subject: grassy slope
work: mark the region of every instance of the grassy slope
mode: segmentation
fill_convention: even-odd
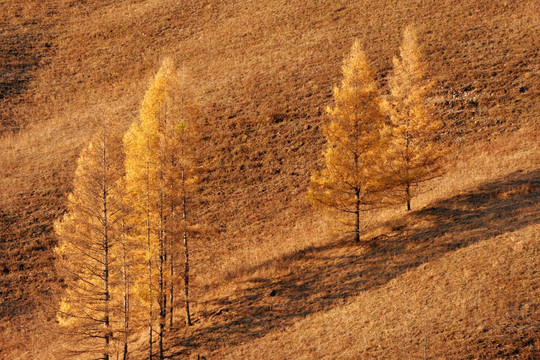
[[[448,252],[439,259],[431,261],[401,275],[377,288],[368,288],[348,304],[323,313],[317,313],[297,322],[289,328],[272,332],[260,339],[248,344],[215,353],[209,358],[252,359],[422,359],[486,359],[503,358],[536,359],[540,354],[540,315],[540,290],[539,263],[540,243],[538,225],[528,225],[500,236],[488,238],[466,248]],[[322,269],[321,276],[326,276],[326,269]]]
[[[537,135],[521,132],[493,142],[463,149],[465,154],[451,167],[452,171],[426,186],[429,190],[416,199],[417,210],[406,215],[401,208],[374,214],[366,233],[366,245],[358,247],[349,240],[322,240],[301,250],[252,266],[244,266],[226,283],[206,295],[200,322],[194,329],[181,329],[172,336],[170,353],[175,354],[200,354],[215,358],[340,358],[405,358],[408,351],[413,358],[421,357],[423,349],[418,343],[418,328],[429,340],[430,358],[490,358],[514,355],[534,360],[534,349],[539,352],[540,340],[537,335],[540,329],[538,261],[540,206],[540,184],[539,180],[540,147]],[[474,333],[480,327],[490,328],[490,332]],[[445,341],[454,341],[450,348]]]
[[[440,103],[440,114],[447,124],[448,136],[466,144],[538,121],[538,20],[534,11],[536,2],[476,1],[421,3],[414,1],[345,2],[325,1],[307,5],[299,1],[249,1],[225,3],[220,1],[28,1],[16,6],[10,1],[0,1],[0,11],[5,15],[0,40],[2,45],[0,97],[3,135],[0,139],[0,229],[2,256],[0,263],[0,317],[7,317],[2,326],[9,329],[9,319],[21,332],[35,330],[31,322],[20,323],[14,315],[42,320],[53,314],[46,306],[40,315],[33,309],[53,299],[55,280],[51,249],[55,242],[51,222],[62,213],[78,153],[100,116],[113,115],[126,124],[136,118],[138,105],[147,84],[163,56],[169,54],[184,66],[209,127],[203,153],[211,162],[204,176],[198,217],[218,227],[220,237],[195,249],[196,275],[196,295],[210,291],[206,274],[217,273],[221,279],[237,264],[255,264],[310,243],[320,226],[301,199],[310,173],[321,150],[322,140],[318,129],[325,107],[331,99],[331,89],[339,80],[339,67],[355,36],[363,41],[382,85],[398,45],[402,27],[411,20],[417,22],[429,59],[430,72],[437,83],[434,99]],[[8,130],[22,128],[14,134]]]

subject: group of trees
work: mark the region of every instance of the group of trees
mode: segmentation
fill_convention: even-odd
[[[423,61],[414,26],[408,26],[405,30],[399,57],[394,58],[394,68],[389,80],[389,94],[383,98],[379,93],[365,55],[358,41],[354,43],[350,54],[342,67],[343,79],[341,86],[334,89],[334,106],[327,109],[331,121],[322,128],[327,142],[327,147],[323,154],[324,168],[312,174],[308,196],[315,203],[327,209],[343,223],[354,227],[354,241],[360,241],[361,212],[393,203],[399,200],[406,202],[407,210],[411,210],[411,199],[418,184],[440,174],[440,159],[447,151],[437,138],[443,123],[434,117],[434,110],[427,97],[432,85],[426,78],[426,65]]]
[[[69,196],[67,213],[54,225],[60,241],[56,249],[58,268],[64,279],[65,289],[58,314],[60,323],[68,327],[74,339],[78,341],[76,351],[95,354],[106,360],[115,352],[127,360],[129,335],[148,326],[149,360],[153,355],[153,335],[158,334],[159,358],[163,360],[163,338],[166,325],[172,326],[176,307],[180,301],[175,300],[176,289],[183,287],[183,303],[187,325],[191,325],[189,302],[189,254],[188,239],[198,230],[188,216],[196,178],[197,164],[195,156],[199,133],[197,125],[195,104],[189,99],[171,60],[165,60],[142,101],[139,121],[132,124],[124,136],[113,119],[104,120],[96,134],[80,156],[75,176],[73,192]]]
[[[158,336],[159,358],[163,359],[163,341],[165,328],[173,326],[179,284],[183,291],[183,304],[186,325],[191,325],[189,294],[189,239],[200,230],[189,217],[197,171],[196,149],[200,133],[196,108],[187,93],[172,62],[166,59],[156,75],[141,104],[140,119],[132,124],[126,134],[122,134],[114,119],[105,120],[88,146],[80,155],[66,214],[55,225],[59,240],[57,255],[59,272],[63,276],[65,289],[58,312],[60,321],[79,340],[76,351],[96,354],[106,360],[115,352],[127,360],[130,335],[148,327],[148,359],[153,357],[154,334]],[[324,153],[324,169],[312,175],[308,196],[315,202],[344,215],[347,221],[353,218],[356,242],[360,239],[360,215],[362,211],[386,204],[388,198],[399,198],[405,201],[409,210],[414,186],[438,173],[438,160],[445,152],[435,139],[442,124],[433,117],[433,110],[426,98],[430,87],[414,30],[409,26],[405,31],[399,58],[394,58],[394,70],[389,82],[389,96],[380,96],[365,55],[358,42],[354,43],[351,53],[344,63],[342,85],[334,89],[334,106],[328,109],[330,121],[323,129],[328,145]]]

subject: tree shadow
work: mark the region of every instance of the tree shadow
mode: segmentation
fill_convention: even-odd
[[[213,313],[201,313],[200,317],[212,317],[213,325],[171,334],[169,354],[172,359],[201,347],[212,350],[224,346],[234,346],[263,336],[275,328],[289,326],[307,315],[326,310],[344,303],[348,299],[364,291],[381,286],[408,270],[441,257],[447,253],[470,245],[476,242],[514,231],[529,225],[540,223],[540,169],[530,172],[517,172],[497,181],[487,183],[470,192],[437,202],[420,210],[411,212],[399,220],[385,224],[390,233],[366,241],[365,246],[358,246],[348,239],[336,243],[304,250],[290,256],[284,260],[292,270],[287,275],[268,279],[253,279],[249,288],[234,298],[220,298],[206,305],[214,309]],[[215,309],[222,309],[216,313]]]

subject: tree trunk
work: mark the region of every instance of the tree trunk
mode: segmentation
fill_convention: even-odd
[[[188,326],[192,326],[190,311],[189,294],[189,261],[188,242],[188,238],[186,233],[184,231],[184,242],[185,256],[184,279],[184,287],[185,303],[186,319],[186,323]]]
[[[173,324],[174,312],[174,260],[173,240],[177,232],[171,229],[178,224],[175,223],[175,208],[176,204],[174,199],[174,195],[175,191],[174,182],[171,181],[170,186],[169,202],[169,207],[170,217],[168,223],[168,250],[169,272],[170,277],[169,284],[169,312],[170,316],[169,321],[169,328],[172,328]],[[175,158],[174,154],[171,154],[170,161],[170,165],[171,169],[175,168],[176,164]]]
[[[149,355],[148,359],[151,360],[152,358],[152,342],[153,330],[152,321],[153,317],[152,294],[152,280],[151,257],[151,239],[150,216],[150,206],[149,183],[149,163],[147,160],[146,167],[146,211],[147,245],[148,259],[147,263],[148,271],[148,281],[149,303],[149,321],[148,325],[149,329]],[[147,153],[150,151],[147,147]]]
[[[410,164],[409,145],[410,140],[409,139],[409,134],[407,130],[405,134],[406,140],[406,174],[407,178],[406,187],[406,195],[407,207],[407,211],[411,210],[410,202],[411,198],[410,189],[409,168]],[[407,128],[409,125],[408,116],[406,122]]]
[[[169,236],[169,251],[170,273],[170,282],[169,286],[170,286],[169,292],[170,290],[169,299],[169,312],[170,316],[169,321],[169,328],[172,328],[173,324],[173,313],[174,307],[173,303],[174,299],[174,261],[172,240],[172,236]]]
[[[102,215],[103,237],[103,274],[104,296],[104,322],[105,332],[104,336],[105,344],[104,360],[109,360],[110,329],[109,328],[110,323],[109,318],[109,304],[110,300],[109,285],[109,249],[108,226],[108,217],[107,198],[108,194],[107,183],[107,152],[106,150],[107,146],[106,141],[103,142],[102,161],[103,166],[102,181]]]
[[[360,192],[357,188],[355,195],[355,209],[354,213],[355,217],[355,242],[360,242]]]
[[[189,302],[189,254],[188,241],[187,230],[184,228],[183,232],[184,252],[185,257],[184,276],[184,287],[185,303],[186,319],[186,323],[188,326],[192,326],[190,311]],[[187,216],[186,196],[186,192],[185,177],[184,169],[182,166],[182,192],[183,190],[182,199],[182,207],[184,226],[186,226]]]
[[[159,359],[164,360],[163,345],[163,341],[165,321],[166,311],[165,305],[164,280],[165,251],[164,242],[164,214],[163,210],[164,206],[163,177],[163,169],[160,173],[160,222],[158,234],[159,248],[159,261],[158,265],[159,277],[159,292],[158,296],[159,308],[159,328],[158,332],[159,344]]]
[[[122,220],[122,243],[123,259],[122,268],[123,290],[123,320],[124,324],[123,349],[123,360],[127,360],[128,356],[128,341],[129,319],[129,284],[128,275],[127,250],[127,246],[125,236],[125,227],[124,220]]]
[[[406,187],[406,193],[407,207],[407,211],[409,211],[411,210],[411,206],[410,201],[411,203],[410,188],[410,184],[411,183],[407,182]]]

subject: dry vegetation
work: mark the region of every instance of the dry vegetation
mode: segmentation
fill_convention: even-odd
[[[534,359],[535,351],[539,352],[539,284],[537,255],[539,250],[540,187],[538,167],[540,156],[539,136],[528,130],[493,141],[487,150],[484,146],[462,148],[463,157],[451,164],[451,172],[427,185],[431,188],[417,200],[425,205],[409,214],[397,208],[373,213],[366,223],[371,224],[365,236],[366,245],[358,248],[349,236],[337,241],[322,234],[307,236],[296,234],[295,242],[304,249],[276,256],[262,263],[241,266],[226,282],[207,294],[201,324],[192,331],[180,330],[172,342],[171,353],[178,355],[192,352],[214,358],[282,359],[295,358],[410,358],[423,357],[424,336],[429,340],[429,358],[515,358]],[[483,327],[494,330],[485,334],[474,332]],[[468,181],[462,181],[461,172],[469,173]],[[512,252],[514,248],[528,251]]]
[[[386,242],[381,246],[386,255],[372,251],[360,255],[351,248],[330,252],[326,249],[319,249],[312,254],[313,262],[320,262],[322,258],[332,258],[335,262],[326,261],[326,266],[313,268],[328,275],[336,267],[349,267],[358,273],[356,279],[342,278],[340,287],[350,288],[358,292],[352,302],[323,313],[316,313],[296,322],[288,329],[272,332],[260,339],[237,348],[221,349],[208,358],[253,359],[405,359],[417,358],[440,359],[485,359],[506,358],[537,359],[540,354],[540,341],[538,334],[540,285],[538,276],[540,244],[538,240],[538,226],[519,224],[516,230],[497,237],[481,234],[484,241],[456,251],[451,250],[467,245],[473,239],[460,236],[461,229],[449,229],[449,235],[458,239],[435,240],[436,250],[425,250],[432,245],[417,236],[426,228],[413,230],[413,241]],[[264,311],[279,317],[282,302],[288,297],[288,290],[276,285],[279,290],[284,290]],[[344,297],[348,294],[329,281],[324,288]],[[413,262],[400,247],[416,254],[417,262]],[[309,289],[315,281],[308,277],[303,285]],[[437,212],[442,203],[425,210]],[[374,261],[387,261],[385,265],[374,266]],[[296,314],[297,320],[312,312]],[[430,262],[424,263],[423,256],[430,257]],[[450,202],[459,206],[459,198]],[[402,274],[409,266],[415,269]],[[369,282],[374,278],[380,278],[374,284]]]
[[[537,1],[476,0],[423,2],[408,0],[300,2],[294,1],[138,0],[110,1],[29,0],[22,2],[0,0],[0,217],[0,356],[53,358],[54,345],[44,341],[55,333],[53,304],[59,282],[53,270],[53,221],[65,211],[65,196],[71,188],[75,160],[100,116],[112,114],[125,126],[137,117],[139,102],[161,59],[168,54],[184,67],[207,125],[202,153],[209,162],[201,179],[199,219],[216,227],[216,237],[198,242],[193,259],[197,325],[190,331],[181,328],[170,334],[170,354],[212,354],[262,358],[257,349],[272,357],[399,357],[407,349],[421,357],[425,347],[429,357],[514,357],[533,358],[539,350],[538,288],[539,156],[538,142],[540,21]],[[405,24],[415,21],[429,61],[429,73],[436,82],[433,98],[446,125],[445,138],[458,144],[447,175],[428,184],[428,191],[413,201],[414,212],[405,216],[399,208],[370,215],[373,226],[365,237],[367,248],[325,236],[323,223],[303,201],[310,171],[317,167],[323,141],[319,128],[334,85],[338,83],[341,63],[355,37],[362,41],[383,88]]]

